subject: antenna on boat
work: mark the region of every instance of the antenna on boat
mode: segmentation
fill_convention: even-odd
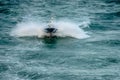
[[[50,19],[50,23],[53,23],[54,18],[52,16]]]
[[[49,22],[48,25],[50,27],[54,26],[53,25],[53,19],[55,18],[51,17]]]

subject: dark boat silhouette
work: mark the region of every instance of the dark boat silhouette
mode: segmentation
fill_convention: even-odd
[[[56,37],[55,33],[57,32],[57,28],[56,30],[55,25],[54,26],[51,20],[50,22],[47,27],[47,28],[44,29],[44,30],[47,35],[44,36],[47,37],[52,38]]]

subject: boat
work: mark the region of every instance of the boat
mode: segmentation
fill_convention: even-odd
[[[47,27],[49,28],[45,28],[45,33],[46,33],[48,34],[44,37],[48,37],[51,38],[56,37],[55,33],[57,32],[57,29],[52,27]]]
[[[57,32],[57,28],[56,30],[55,25],[54,26],[52,21],[53,20],[51,20],[47,27],[44,29],[45,33],[46,33],[45,37],[53,38],[56,37],[55,33]]]

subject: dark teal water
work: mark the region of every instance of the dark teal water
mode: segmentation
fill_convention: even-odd
[[[120,0],[0,0],[0,80],[120,80]],[[47,25],[47,23],[50,19],[51,16],[54,16],[56,22],[55,24],[61,26],[57,29],[62,29],[59,33],[60,38],[54,39],[45,39],[41,38],[41,32],[40,32],[42,28],[37,26]]]

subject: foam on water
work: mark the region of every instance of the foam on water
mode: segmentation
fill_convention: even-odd
[[[85,27],[89,25],[89,23],[87,22],[80,23],[80,25],[69,21],[63,21],[65,20],[61,21],[56,21],[53,23],[58,30],[57,33],[54,34],[60,37],[71,37],[80,39],[87,38],[90,36],[88,35],[87,34],[82,28],[78,27],[80,26]],[[32,36],[36,36],[40,38],[41,38],[45,35],[47,34],[44,32],[45,27],[46,28],[48,24],[49,23],[45,23],[31,22],[21,22],[23,23],[18,23],[16,27],[12,30],[11,34],[12,36],[21,37]]]

